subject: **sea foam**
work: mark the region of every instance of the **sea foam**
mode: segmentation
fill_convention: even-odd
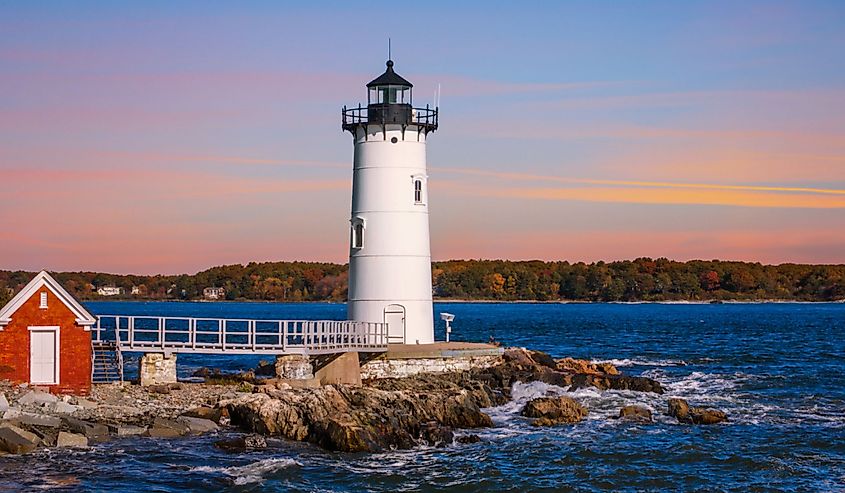
[[[234,485],[243,485],[253,483],[261,482],[266,475],[291,466],[301,466],[302,464],[290,458],[270,458],[240,466],[223,467],[203,466],[191,468],[189,472],[216,473],[221,473],[233,478]]]

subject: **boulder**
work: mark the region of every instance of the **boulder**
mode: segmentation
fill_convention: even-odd
[[[37,390],[31,390],[18,399],[18,405],[34,405],[38,406],[46,404],[52,404],[60,400],[55,395]]]
[[[56,447],[60,447],[83,448],[88,447],[88,438],[83,435],[65,432],[59,432],[56,442]]]
[[[252,434],[230,439],[215,441],[215,446],[224,450],[232,452],[241,452],[249,450],[258,450],[267,448],[267,443],[265,438],[260,435]]]
[[[10,405],[4,393],[0,392],[0,412],[4,412],[10,409]]]
[[[692,408],[690,413],[693,424],[700,424],[707,425],[720,423],[728,420],[727,414],[721,410],[698,408]]]
[[[563,358],[556,361],[555,367],[557,370],[575,373],[582,373],[598,375],[619,375],[620,373],[614,365],[608,362],[600,363],[594,363],[588,360],[569,358]]]
[[[196,407],[182,414],[185,416],[200,418],[213,421],[219,425],[224,417],[229,418],[225,408]]]
[[[62,420],[67,429],[72,432],[80,434],[91,440],[102,440],[108,438],[109,434],[109,430],[107,426],[99,423],[95,423],[70,417],[64,417]]]
[[[0,450],[12,454],[22,454],[29,453],[36,449],[40,443],[40,439],[33,433],[24,430],[13,425],[6,425],[0,429]]]
[[[132,436],[137,436],[145,434],[148,428],[142,426],[138,426],[125,424],[110,424],[108,427],[110,432],[114,435],[119,437]]]
[[[653,419],[651,410],[641,405],[629,405],[620,409],[618,418],[626,420],[647,423],[651,423]]]
[[[161,418],[155,418],[152,424],[147,431],[147,436],[158,438],[172,438],[185,435],[190,432],[190,427],[186,424],[179,421]]]
[[[502,404],[506,399],[486,385],[461,373],[438,375],[426,374],[400,379],[383,379],[373,382],[371,386],[331,385],[310,389],[269,390],[264,392],[244,395],[218,404],[228,408],[232,423],[249,431],[315,443],[329,450],[354,452],[412,448],[418,445],[424,427],[433,422],[442,427],[455,428],[471,428],[492,426],[492,420],[480,408]]]
[[[557,364],[555,360],[550,355],[546,353],[541,351],[537,351],[529,350],[529,355],[534,362],[538,365],[547,367],[553,369],[557,369]]]
[[[682,423],[700,424],[707,425],[720,423],[728,420],[727,414],[722,411],[713,409],[706,408],[690,407],[685,400],[678,398],[671,398],[668,403],[668,414]]]
[[[219,430],[218,424],[211,420],[207,419],[188,416],[184,416],[177,417],[176,421],[187,426],[190,434],[200,434]]]
[[[477,435],[473,434],[469,434],[467,435],[463,435],[456,438],[456,441],[461,444],[468,444],[480,442],[481,438]]]
[[[158,394],[170,394],[171,390],[170,386],[167,384],[154,384],[145,387],[149,393]]]
[[[431,422],[424,425],[420,431],[420,438],[428,445],[436,447],[444,447],[454,442],[454,434],[451,428],[439,425],[435,422]]]
[[[75,406],[76,405],[84,409],[94,409],[98,407],[98,405],[96,402],[80,397],[74,397]]]
[[[50,407],[52,411],[59,414],[69,414],[73,413],[82,409],[82,406],[73,405],[62,401],[58,401]]]
[[[668,402],[668,412],[669,416],[677,418],[680,421],[684,421],[688,418],[690,409],[688,403],[684,399],[676,398],[670,398]]]
[[[35,426],[57,428],[61,427],[62,421],[59,417],[47,415],[23,412],[19,416],[15,418],[21,424],[29,426]]]
[[[575,423],[581,421],[588,413],[587,409],[570,397],[559,396],[557,397],[544,397],[533,399],[526,404],[522,411],[522,415],[531,418],[536,418],[531,424],[538,426],[546,426],[564,423]]]
[[[659,394],[663,394],[664,390],[659,382],[650,378],[624,375],[598,375],[584,373],[576,374],[572,379],[572,384],[568,391],[574,391],[583,388],[594,387],[600,390],[627,390],[641,392],[651,392]]]

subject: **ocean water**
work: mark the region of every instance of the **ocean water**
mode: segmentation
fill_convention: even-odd
[[[536,429],[517,414],[523,404],[534,396],[565,393],[564,389],[537,383],[515,386],[513,402],[488,410],[497,426],[478,432],[480,443],[374,454],[343,454],[323,451],[309,444],[272,440],[269,450],[244,454],[229,454],[213,447],[216,436],[169,440],[117,439],[85,451],[46,450],[26,457],[0,457],[0,490],[8,491],[377,491],[845,491],[845,304],[501,304],[437,303],[434,310],[455,313],[453,340],[487,341],[491,336],[505,344],[549,351],[555,357],[570,356],[614,363],[627,373],[657,378],[668,391],[664,396],[624,391],[580,390],[571,395],[589,407],[589,418],[575,425]],[[180,303],[134,303],[100,302],[87,305],[96,314],[149,314],[224,317],[344,319],[344,304]],[[693,405],[721,408],[730,415],[729,423],[712,426],[682,425],[664,415],[669,396],[683,397]],[[234,370],[252,368],[260,358],[180,355],[181,374],[186,377],[197,367],[208,366]],[[655,424],[630,424],[611,419],[626,404],[643,404],[655,412]],[[442,321],[436,337],[443,339]]]

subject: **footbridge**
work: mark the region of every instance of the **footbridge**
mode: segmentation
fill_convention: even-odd
[[[92,329],[92,344],[94,348],[94,382],[123,379],[122,352],[161,353],[168,356],[181,353],[245,355],[251,354],[280,356],[297,355],[310,358],[316,369],[349,352],[370,354],[366,360],[388,350],[388,324],[383,322],[371,322],[324,320],[271,320],[112,315],[98,315],[96,324]]]

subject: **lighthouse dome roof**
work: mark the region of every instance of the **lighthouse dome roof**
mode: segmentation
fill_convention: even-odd
[[[367,87],[383,86],[390,85],[398,85],[402,86],[413,87],[413,84],[408,81],[396,73],[393,69],[394,62],[391,60],[386,61],[387,70],[381,75],[367,84]]]

